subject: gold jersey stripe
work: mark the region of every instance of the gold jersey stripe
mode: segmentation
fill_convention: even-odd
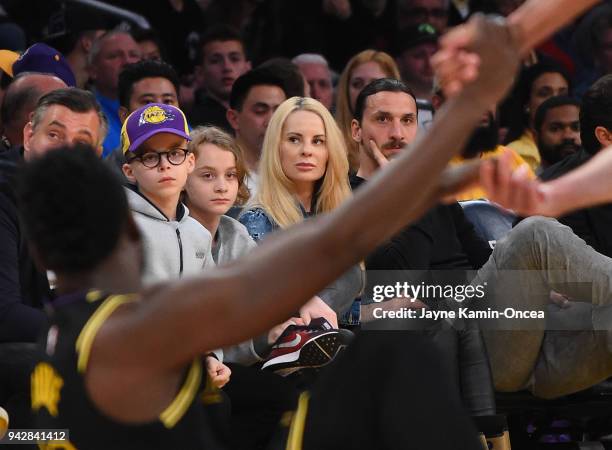
[[[160,420],[166,428],[173,428],[186,412],[196,395],[202,379],[202,365],[200,359],[195,359],[190,368],[184,384],[175,398],[172,402],[159,416]]]
[[[77,366],[78,373],[84,373],[87,366],[92,344],[97,333],[104,322],[118,307],[124,304],[135,300],[137,297],[133,295],[115,295],[107,298],[97,309],[92,315],[84,326],[76,342],[76,351],[78,355]]]
[[[286,450],[302,450],[304,432],[309,400],[309,392],[306,391],[301,393],[298,402],[298,406],[292,420],[287,441]]]

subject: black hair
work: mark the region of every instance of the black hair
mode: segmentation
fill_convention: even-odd
[[[10,125],[15,121],[21,119],[21,112],[27,108],[34,109],[38,100],[41,95],[41,90],[34,84],[25,85],[18,89],[11,83],[8,87],[2,100],[0,107],[0,117],[5,128]],[[18,75],[15,80],[29,76],[32,72],[25,72]]]
[[[549,59],[544,59],[537,63],[524,69],[520,73],[519,78],[510,96],[513,103],[513,110],[512,117],[508,132],[505,139],[507,144],[520,138],[529,126],[529,114],[524,110],[527,104],[531,95],[532,86],[539,77],[546,73],[558,73],[567,81],[569,90],[571,92],[571,79],[566,70],[561,66],[555,62]]]
[[[65,273],[78,273],[92,270],[107,258],[117,246],[122,231],[127,223],[129,212],[126,196],[120,183],[109,167],[100,160],[91,146],[79,144],[72,147],[64,146],[52,151],[24,165],[17,183],[17,195],[20,216],[28,241],[47,269]]]
[[[165,46],[159,35],[157,31],[153,29],[140,29],[138,28],[133,31],[133,37],[135,41],[139,44],[146,41],[150,41],[154,42],[160,51],[161,59],[164,60],[166,59],[166,51]]]
[[[54,105],[61,105],[76,113],[86,113],[92,111],[97,113],[100,123],[100,138],[103,140],[108,129],[108,121],[93,93],[85,90],[74,87],[70,87],[51,91],[40,98],[34,111],[31,122],[33,129],[37,127],[46,111],[50,107]]]
[[[202,64],[205,56],[204,51],[204,47],[211,42],[219,41],[223,42],[230,41],[237,41],[241,44],[246,57],[246,51],[243,38],[238,30],[226,24],[218,24],[201,34],[196,54],[196,64]]]
[[[364,87],[357,97],[355,105],[355,110],[353,116],[357,121],[361,123],[366,101],[369,96],[374,95],[380,92],[402,92],[407,94],[413,98],[416,104],[416,98],[414,94],[406,84],[400,80],[392,78],[383,78],[374,80]]]
[[[263,71],[267,71],[271,74],[278,76],[283,82],[285,87],[284,90],[287,98],[296,97],[305,97],[305,80],[298,66],[293,63],[288,59],[279,57],[267,60],[258,66],[257,68]]]
[[[130,99],[133,92],[133,85],[143,79],[157,77],[164,78],[172,83],[176,91],[177,97],[180,89],[180,81],[177,73],[171,65],[163,61],[155,60],[142,60],[138,62],[126,65],[119,74],[118,87],[118,93],[120,105],[127,108],[129,105]]]
[[[231,108],[238,111],[242,110],[245,100],[253,87],[261,85],[267,85],[276,86],[283,90],[283,91],[288,99],[290,97],[287,91],[284,81],[270,70],[265,68],[256,68],[256,69],[249,71],[237,78],[232,87],[229,103]]]
[[[580,114],[581,139],[583,147],[589,154],[595,154],[600,150],[602,146],[595,136],[595,131],[596,127],[600,126],[604,127],[608,130],[612,131],[612,74],[604,76],[598,80],[587,90],[582,99],[582,104]]]
[[[580,101],[568,96],[561,95],[552,97],[544,101],[538,108],[535,115],[534,120],[534,130],[539,133],[549,110],[559,107],[564,106],[570,105],[575,106],[580,110],[581,105]]]

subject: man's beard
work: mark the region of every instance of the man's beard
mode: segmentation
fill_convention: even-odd
[[[580,146],[575,141],[570,139],[566,139],[559,144],[554,146],[548,146],[540,142],[539,141],[538,148],[543,162],[549,166],[554,164],[562,160],[568,156],[577,152],[580,150]]]
[[[487,125],[481,125],[476,128],[472,134],[462,153],[463,158],[468,159],[474,158],[478,156],[482,153],[494,150],[498,146],[499,132],[499,125],[492,113],[489,113],[489,120]]]

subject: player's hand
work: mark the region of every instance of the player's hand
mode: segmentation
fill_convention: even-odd
[[[540,215],[555,217],[560,213],[552,198],[549,185],[538,180],[533,180],[529,178],[527,166],[522,166],[513,171],[511,163],[511,156],[509,152],[505,152],[497,159],[492,159],[481,162],[480,175],[481,184],[487,193],[487,198],[491,201],[522,216]]]
[[[333,328],[338,328],[337,314],[319,297],[315,296],[299,309],[300,317],[307,326],[312,319],[323,317],[331,324]]]
[[[230,379],[231,374],[231,370],[225,365],[212,356],[206,356],[206,366],[207,372],[210,378],[213,385],[218,388],[222,388]]]
[[[519,47],[513,31],[506,22],[491,18],[486,18],[479,14],[475,14],[468,22],[453,29],[440,38],[440,49],[432,58],[432,63],[439,83],[445,94],[449,97],[456,94],[469,86],[474,86],[474,99],[483,99],[487,105],[498,103],[510,87],[519,64]]]
[[[455,202],[458,194],[465,190],[479,185],[480,179],[479,174],[480,170],[481,160],[468,161],[458,165],[447,167],[442,173],[440,177],[439,190],[440,202],[448,204]]]

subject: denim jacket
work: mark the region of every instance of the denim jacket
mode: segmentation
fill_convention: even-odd
[[[350,309],[355,298],[358,297],[365,283],[365,275],[359,265],[353,266],[339,278],[320,292],[317,295],[340,316]],[[269,233],[277,230],[280,228],[266,212],[263,208],[257,207],[245,211],[240,215],[239,220],[247,229],[252,238],[258,243],[262,239]],[[307,213],[301,208],[303,215],[305,219],[312,215]]]

